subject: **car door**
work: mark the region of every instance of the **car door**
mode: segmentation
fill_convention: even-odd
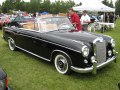
[[[34,37],[34,33],[36,32],[31,32],[27,30],[21,29],[19,29],[19,32],[17,34],[16,44],[19,45],[17,46],[25,50],[35,53],[34,51],[36,51],[33,49],[36,49],[35,44]]]
[[[19,48],[20,47],[22,49],[27,51],[31,53],[47,59],[49,59],[51,54],[50,51],[51,53],[51,46],[48,44],[50,43],[48,43],[44,40],[43,40],[41,36],[43,36],[41,34],[43,33],[29,31],[21,29],[20,29],[17,35],[17,40],[16,41],[18,42],[16,42]]]

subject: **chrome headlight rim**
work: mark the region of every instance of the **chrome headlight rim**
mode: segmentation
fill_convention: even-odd
[[[114,47],[115,47],[116,43],[115,45],[115,40],[113,39],[111,39],[111,46]]]
[[[88,57],[89,53],[89,48],[87,46],[83,46],[82,49],[82,53],[83,57]]]

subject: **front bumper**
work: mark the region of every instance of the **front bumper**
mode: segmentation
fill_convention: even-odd
[[[95,61],[93,62],[93,66],[86,68],[80,68],[72,66],[71,67],[72,70],[79,73],[86,73],[93,72],[93,74],[96,74],[98,68],[99,69],[103,67],[104,67],[110,63],[114,61],[116,62],[117,58],[118,52],[116,52],[116,55],[109,59],[105,62],[99,65],[97,65],[97,61]]]

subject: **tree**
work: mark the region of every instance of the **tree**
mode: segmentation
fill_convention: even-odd
[[[103,3],[103,4],[112,8],[114,7],[113,2],[112,0],[110,2],[107,0],[105,0],[101,2]]]
[[[117,0],[115,4],[116,14],[119,14],[120,16],[120,0]]]
[[[82,5],[81,1],[78,5],[77,3],[76,6],[81,6]]]
[[[18,1],[14,3],[14,6],[16,10],[19,10],[24,11],[25,9],[25,2],[23,1]]]
[[[10,9],[11,10],[14,9],[14,3],[10,0],[6,0],[6,1],[2,3],[2,12],[4,13],[8,13]]]
[[[44,2],[40,4],[40,8],[39,12],[41,12],[45,11],[50,12],[51,7],[51,3],[50,0],[44,0]]]
[[[65,1],[61,0],[56,1],[52,3],[51,4],[50,0],[30,0],[30,2],[25,2],[22,0],[5,0],[7,1],[3,2],[2,7],[2,12],[4,13],[8,13],[10,9],[11,10],[17,10],[26,11],[30,13],[41,12],[46,11],[51,13],[56,14],[60,12],[62,13],[66,13],[68,9],[74,6],[75,6],[75,2],[72,0]],[[78,4],[81,5],[81,4],[82,3]]]
[[[2,6],[0,4],[0,14],[2,11]]]
[[[107,0],[105,0],[101,2],[103,3],[103,4],[107,6],[109,6],[109,1]]]
[[[111,0],[109,4],[109,6],[113,8],[114,7],[113,2],[112,0]]]

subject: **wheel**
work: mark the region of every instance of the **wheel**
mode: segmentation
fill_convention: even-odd
[[[8,41],[10,50],[15,51],[16,49],[15,41],[11,38],[9,38]]]
[[[71,71],[70,66],[71,68],[71,63],[69,57],[64,54],[60,53],[59,53],[55,56],[54,63],[55,67],[58,72],[62,74],[70,74]]]

